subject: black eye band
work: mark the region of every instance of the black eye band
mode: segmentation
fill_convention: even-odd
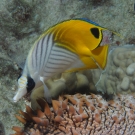
[[[90,29],[91,33],[95,36],[94,37],[98,39],[99,37],[99,35],[100,33],[98,28],[92,28]]]
[[[35,83],[33,79],[31,77],[27,77],[27,92],[29,92],[35,87]]]

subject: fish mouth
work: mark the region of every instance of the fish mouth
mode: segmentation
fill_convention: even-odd
[[[102,33],[103,37],[101,42],[99,46],[102,46],[107,45],[111,43],[113,39],[113,33],[108,30],[104,30],[106,31],[102,31]]]

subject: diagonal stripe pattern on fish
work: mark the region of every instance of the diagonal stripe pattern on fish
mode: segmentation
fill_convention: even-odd
[[[68,20],[60,23],[50,28],[40,36],[31,49],[26,60],[22,75],[19,79],[18,82],[18,89],[17,93],[12,100],[17,101],[23,96],[27,93],[28,86],[29,80],[28,78],[30,78],[35,82],[31,90],[34,88],[38,87],[43,84],[44,86],[44,91],[45,97],[48,102],[51,102],[51,96],[49,91],[46,85],[45,86],[45,81],[50,78],[56,74],[64,72],[70,72],[82,70],[87,69],[92,69],[99,68],[104,69],[106,63],[108,52],[108,46],[112,32],[94,23],[89,20],[83,19],[77,19],[73,20]]]

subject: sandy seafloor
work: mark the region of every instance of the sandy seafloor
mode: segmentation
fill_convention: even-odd
[[[118,37],[114,36],[113,46],[116,41],[120,41],[120,45],[123,45],[127,43],[134,43],[135,29],[135,12],[134,5],[135,1],[133,0],[72,0],[27,0],[27,4],[24,0],[14,0],[10,1],[6,0],[0,0],[0,10],[1,14],[0,21],[0,78],[0,121],[4,126],[5,131],[5,135],[8,135],[14,132],[11,129],[13,125],[21,125],[14,116],[20,109],[24,110],[24,106],[25,102],[22,100],[16,103],[13,102],[12,99],[15,94],[16,88],[17,79],[19,75],[20,71],[17,65],[22,66],[26,57],[30,47],[42,32],[52,25],[64,20],[68,19],[77,18],[87,18],[92,20],[98,23],[102,26],[108,28],[121,34],[123,38],[123,40]],[[98,1],[99,3],[93,5],[93,1]],[[0,129],[1,135],[3,131],[0,123]]]

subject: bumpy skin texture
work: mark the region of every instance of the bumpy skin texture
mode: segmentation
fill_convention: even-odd
[[[96,85],[97,90],[103,92],[101,93],[106,93],[109,95],[117,93],[124,93],[135,92],[135,47],[132,45],[127,45],[119,47],[118,47],[114,49],[109,53],[107,65],[105,70],[103,71],[101,76],[100,79]]]
[[[111,135],[115,135],[113,134],[122,135],[134,135],[135,131],[135,99],[133,95],[117,95],[113,100],[106,102],[100,95],[96,95],[92,94],[90,95],[77,94],[73,95],[65,95],[61,97],[60,96],[58,100],[52,100],[52,106],[48,106],[46,102],[42,100],[38,100],[39,105],[40,103],[41,111],[39,108],[37,111],[33,112],[33,110],[28,106],[26,106],[26,113],[20,111],[21,116],[16,115],[17,119],[23,123],[24,124],[24,128],[14,127],[13,128],[16,132],[17,133],[13,135],[42,135],[44,134],[49,135],[54,134],[65,135],[79,135],[83,134],[88,135],[106,135],[104,134]]]

